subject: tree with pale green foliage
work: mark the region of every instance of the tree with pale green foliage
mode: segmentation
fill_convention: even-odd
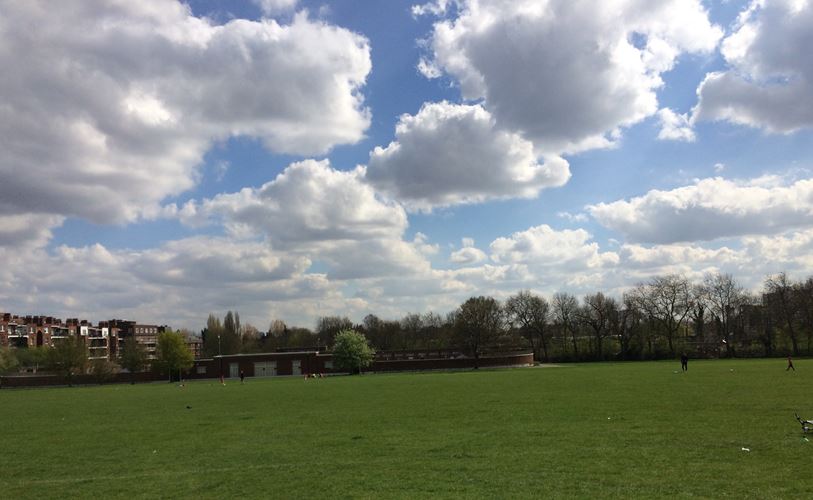
[[[46,362],[47,367],[58,374],[64,376],[69,386],[72,386],[72,379],[73,375],[80,374],[84,372],[88,362],[88,351],[83,339],[77,336],[63,339],[54,342],[54,347],[48,350]]]
[[[47,366],[48,362],[48,354],[51,349],[52,348],[43,346],[44,347],[27,347],[14,349],[13,353],[17,360],[19,367],[25,369],[30,369],[35,373],[39,370],[40,366]]]
[[[127,369],[130,374],[131,384],[134,384],[134,374],[142,371],[147,368],[149,361],[149,356],[146,348],[132,336],[126,339],[119,356],[119,363],[121,367]]]
[[[333,354],[333,362],[335,367],[343,371],[348,371],[352,373],[361,373],[362,369],[371,365],[374,358],[375,352],[369,345],[367,339],[363,334],[351,329],[345,329],[336,334],[334,341]]]
[[[190,368],[194,363],[194,356],[188,347],[184,336],[179,332],[168,332],[170,331],[159,334],[157,342],[155,363],[159,369],[167,371],[169,380],[171,382],[173,372]]]
[[[14,352],[7,348],[0,348],[0,374],[7,373],[13,371],[20,365]]]

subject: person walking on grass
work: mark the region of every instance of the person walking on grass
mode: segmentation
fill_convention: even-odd
[[[240,376],[241,384],[243,384],[244,383],[245,375],[244,371],[241,370],[239,376]]]
[[[683,372],[687,372],[688,370],[688,355],[684,352],[683,352],[680,359],[681,361],[681,367]]]
[[[788,363],[786,370],[787,371],[791,370],[792,369],[795,373],[795,368],[793,364],[792,357],[789,355],[787,359]]]

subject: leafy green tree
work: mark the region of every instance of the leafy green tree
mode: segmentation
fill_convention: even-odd
[[[346,329],[337,333],[334,339],[333,358],[334,366],[341,370],[360,373],[363,368],[370,366],[374,358],[375,352],[369,345],[365,336],[357,331],[350,329]]]
[[[130,372],[131,385],[134,383],[134,374],[142,371],[146,369],[149,361],[148,353],[145,347],[137,341],[135,337],[130,337],[126,339],[119,356],[119,364]]]
[[[77,336],[59,340],[55,342],[54,347],[47,351],[46,366],[51,370],[65,377],[70,387],[72,384],[72,379],[73,375],[83,373],[88,363],[88,355],[87,348],[82,338]]]
[[[14,352],[7,348],[0,348],[0,374],[10,372],[17,368],[19,364],[18,360]]]
[[[46,366],[48,354],[50,347],[28,347],[26,348],[19,348],[15,349],[14,353],[20,367],[25,368],[31,368],[36,373],[40,366]]]
[[[175,332],[168,331],[158,335],[156,353],[156,364],[159,369],[167,370],[170,383],[173,371],[179,371],[190,368],[194,362],[194,356],[186,344],[184,336],[179,332]]]

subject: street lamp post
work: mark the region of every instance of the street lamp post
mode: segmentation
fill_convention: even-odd
[[[219,368],[221,383],[223,379],[223,367],[221,349],[221,336],[222,335],[218,334],[218,346]]]

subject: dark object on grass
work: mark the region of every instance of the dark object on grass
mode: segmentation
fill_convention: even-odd
[[[188,406],[187,404],[186,409],[191,409],[192,408],[189,404]]]
[[[798,422],[801,424],[803,433],[806,433],[812,430],[813,430],[813,420],[806,420],[802,419],[796,414],[795,416]]]

